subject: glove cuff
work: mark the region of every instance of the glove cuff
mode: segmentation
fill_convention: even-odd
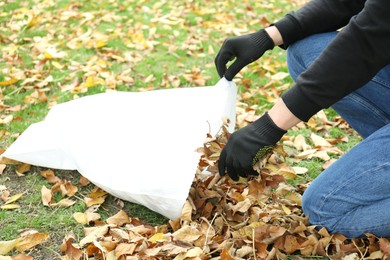
[[[265,114],[254,122],[253,121],[252,125],[254,128],[255,133],[262,136],[266,136],[269,141],[274,145],[278,142],[287,131],[280,128],[276,125],[270,117],[268,113],[266,112]]]
[[[272,39],[267,32],[263,29],[260,30],[253,34],[253,38],[256,44],[259,48],[265,48],[266,50],[270,50],[274,48],[275,45]]]

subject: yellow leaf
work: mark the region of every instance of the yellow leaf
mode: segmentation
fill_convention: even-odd
[[[88,208],[89,207],[95,205],[101,204],[105,201],[105,197],[94,198],[90,198],[86,197],[88,198],[84,198],[84,200]]]
[[[148,241],[152,243],[163,242],[168,240],[166,236],[165,237],[164,233],[155,233],[153,236],[148,239]]]
[[[4,81],[0,81],[0,86],[7,86],[12,85],[19,81],[19,80],[15,78],[11,78],[8,80]]]
[[[97,198],[102,197],[108,194],[107,193],[107,192],[97,187],[96,187],[90,192],[89,197],[92,198]]]
[[[5,205],[2,205],[0,208],[4,210],[10,210],[20,208],[20,206],[16,204],[9,204]]]
[[[88,76],[84,84],[85,87],[94,87],[96,85],[95,82],[94,78],[96,77],[93,76]]]
[[[49,235],[45,233],[32,233],[34,234],[29,234],[25,236],[21,237],[17,239],[17,243],[15,246],[16,249],[21,252],[26,251],[43,242],[49,237]]]
[[[4,203],[6,204],[10,204],[14,202],[20,198],[23,194],[24,193],[19,193],[17,194],[12,196]]]
[[[291,210],[287,207],[285,205],[281,204],[282,209],[286,215],[290,215],[291,214]]]
[[[44,56],[45,58],[51,60],[49,59],[53,59],[53,57],[50,53],[46,52],[45,51]]]
[[[17,244],[17,240],[15,238],[14,240],[6,241],[0,241],[0,255],[5,255],[7,254],[14,249],[15,245]]]
[[[52,64],[55,68],[60,69],[64,68],[64,65],[63,65],[56,61],[52,61]]]
[[[100,48],[106,46],[107,42],[108,41],[101,40],[99,40],[97,41],[95,46],[97,47],[95,48]]]

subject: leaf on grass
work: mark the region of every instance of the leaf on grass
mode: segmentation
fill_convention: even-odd
[[[15,238],[14,240],[4,241],[0,241],[0,255],[5,255],[9,253],[9,252],[13,250],[18,242]]]
[[[0,86],[7,86],[12,85],[18,82],[19,80],[15,78],[11,78],[9,79],[4,81],[0,81]]]
[[[98,187],[96,187],[89,193],[89,197],[92,198],[96,198],[103,197],[108,194],[107,192]]]
[[[61,179],[55,175],[54,171],[49,169],[47,170],[45,170],[40,172],[41,176],[45,178],[46,180],[47,178],[48,183],[53,184],[61,181]]]
[[[6,164],[0,164],[0,175],[2,175],[6,167]]]
[[[90,181],[86,178],[84,176],[80,176],[79,183],[81,187],[82,187],[86,186],[90,184]]]
[[[91,198],[88,197],[84,198],[84,200],[85,204],[86,202],[87,207],[90,207],[94,205],[99,205],[104,203],[105,199],[105,197]]]
[[[16,170],[16,172],[19,177],[24,176],[24,173],[28,172],[29,170],[30,172],[31,166],[32,165],[24,163],[20,165],[19,165]]]
[[[9,198],[5,203],[6,204],[10,204],[16,201],[23,196],[23,193],[19,193],[10,197]]]
[[[53,203],[49,206],[54,207],[69,207],[75,204],[76,202],[70,199],[66,198],[64,199],[63,199],[56,203]]]
[[[41,191],[41,199],[44,206],[50,206],[53,202],[53,195],[52,191],[44,186],[42,186]]]
[[[120,211],[113,216],[112,216],[107,219],[107,223],[109,224],[113,224],[119,226],[119,227],[124,225],[127,224],[131,223],[130,219],[128,215],[125,211],[121,210]]]
[[[28,250],[34,247],[39,244],[43,243],[45,240],[49,238],[49,235],[45,233],[31,233],[33,234],[28,234],[25,236],[21,237],[17,239],[17,243],[15,246],[15,247],[18,251],[23,252]]]
[[[322,137],[318,135],[314,134],[316,133],[311,133],[311,136],[310,137],[315,147],[331,147],[332,145]]]
[[[100,219],[100,214],[93,212],[87,212],[83,213],[79,212],[77,212],[73,214],[73,216],[78,223],[83,224],[89,224],[89,223]]]
[[[15,209],[20,208],[20,205],[16,204],[6,204],[8,205],[4,205],[0,206],[1,209],[6,210],[11,210]]]

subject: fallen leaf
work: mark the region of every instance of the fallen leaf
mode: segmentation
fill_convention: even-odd
[[[19,193],[10,197],[9,198],[5,203],[6,204],[10,204],[16,201],[23,196],[23,193]]]
[[[41,199],[44,206],[50,206],[53,202],[53,195],[51,189],[49,189],[44,186],[42,186],[41,191]]]
[[[15,247],[18,242],[15,238],[14,240],[6,241],[0,241],[0,255],[5,255],[12,251]]]
[[[56,203],[53,203],[49,206],[54,207],[69,207],[75,204],[76,202],[70,199],[69,199],[66,198],[61,200]]]
[[[11,210],[15,209],[20,208],[20,205],[14,204],[6,204],[8,205],[4,205],[0,206],[1,209],[6,210]]]
[[[28,250],[36,246],[37,245],[42,243],[49,238],[49,235],[44,233],[32,233],[34,234],[29,234],[25,236],[18,238],[17,241],[18,241],[15,247],[18,251],[23,252]]]
[[[107,219],[107,223],[109,224],[113,224],[119,226],[119,227],[124,225],[127,224],[131,223],[130,219],[128,215],[125,211],[121,210],[120,211],[113,216],[112,216]]]
[[[24,176],[24,173],[28,172],[29,170],[30,172],[31,166],[32,165],[24,163],[20,165],[19,165],[16,170],[17,175],[20,176]]]

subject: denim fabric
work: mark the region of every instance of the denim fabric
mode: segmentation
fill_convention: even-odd
[[[364,140],[344,155],[330,167],[319,175],[311,184],[305,192],[302,200],[303,210],[313,225],[324,226],[332,233],[341,233],[348,237],[360,237],[367,233],[372,233],[378,236],[390,236],[390,103],[390,64],[384,68],[368,83],[356,91],[343,98],[332,106],[364,139]],[[334,37],[336,32],[310,36],[288,47],[287,62],[293,80],[311,64]]]

